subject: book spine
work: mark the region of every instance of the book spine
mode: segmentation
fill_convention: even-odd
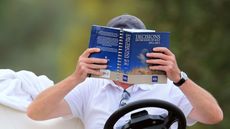
[[[119,35],[118,45],[118,49],[117,64],[117,71],[116,80],[119,80],[119,73],[121,72],[122,58],[123,44],[124,43],[123,38],[123,31],[124,33],[123,29],[121,29]]]

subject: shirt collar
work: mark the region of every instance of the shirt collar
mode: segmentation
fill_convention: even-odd
[[[122,88],[117,85],[111,80],[103,79],[105,80],[105,84],[103,88],[110,87],[111,87]]]
[[[153,90],[154,86],[154,84],[135,84],[133,87],[133,92],[135,92],[139,90],[141,90],[148,91]]]

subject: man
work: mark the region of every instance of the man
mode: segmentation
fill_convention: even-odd
[[[54,86],[42,92],[29,107],[27,113],[29,117],[35,120],[45,120],[58,117],[71,115],[81,119],[86,129],[102,129],[109,116],[120,107],[123,93],[124,95],[124,89],[128,92],[129,96],[128,103],[134,101],[148,98],[159,99],[171,102],[176,105],[182,110],[186,117],[188,125],[191,125],[197,121],[207,124],[214,124],[219,122],[223,119],[223,115],[222,111],[214,97],[187,77],[185,73],[180,70],[177,64],[175,56],[170,50],[166,48],[159,47],[153,49],[154,52],[147,53],[146,56],[150,58],[145,62],[149,64],[151,70],[160,70],[165,71],[169,80],[168,80],[167,84],[155,84],[151,85],[141,84],[136,85],[95,78],[87,78],[88,74],[102,75],[99,69],[105,69],[107,61],[106,59],[89,58],[89,55],[93,53],[100,52],[100,49],[94,48],[87,49],[79,58],[74,72],[65,79]],[[128,15],[122,15],[112,19],[107,26],[125,28],[145,29],[144,23],[136,17]],[[153,113],[160,113],[157,111],[153,111]],[[152,64],[159,64],[157,65],[150,65]]]

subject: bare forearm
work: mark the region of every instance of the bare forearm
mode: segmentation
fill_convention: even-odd
[[[189,117],[195,120],[199,121],[203,123],[212,124],[220,122],[223,118],[223,114],[222,111],[214,97],[202,88],[193,82],[192,80],[188,79],[180,87],[181,91],[185,94],[191,103],[193,107],[194,107],[192,111],[189,115]],[[150,64],[150,69],[153,70],[160,70],[165,71],[168,78],[174,82],[178,82],[181,78],[181,71],[178,66],[177,63],[175,55],[168,49],[163,47],[156,47],[155,49],[154,47],[152,52],[146,54],[146,56],[150,58],[151,59],[146,60],[146,63]],[[158,64],[159,65],[154,65],[154,64]]]
[[[100,75],[104,74],[99,70],[107,68],[107,64],[106,66],[107,60],[105,59],[93,58],[89,58],[89,56],[93,53],[100,52],[100,48],[89,48],[79,57],[77,65],[75,70],[72,75],[71,75],[64,80],[60,82],[54,86],[46,90],[41,93],[40,94],[29,107],[27,111],[27,115],[31,118],[37,120],[43,120],[57,117],[67,115],[71,113],[70,109],[68,105],[64,100],[64,97],[77,85],[82,82],[86,79],[88,74]]]
[[[190,117],[199,121],[203,123],[210,124],[212,124],[217,123],[223,119],[223,113],[217,102],[213,96],[205,90],[193,82],[192,80],[188,79],[180,88],[182,91],[184,93],[191,103],[194,109],[190,115]]]
[[[64,101],[64,97],[77,85],[78,81],[74,78],[71,76],[69,76],[69,77],[55,85],[47,89],[38,95],[37,97],[28,108],[27,113],[31,118],[39,120],[46,119],[47,116],[51,116],[50,115],[54,110],[58,110],[57,107],[61,107],[59,105]],[[63,110],[62,115],[64,115],[68,113]]]

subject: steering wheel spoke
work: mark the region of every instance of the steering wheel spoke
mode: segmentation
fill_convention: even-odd
[[[164,125],[165,125],[166,129],[170,128],[171,125],[177,121],[177,119],[176,115],[172,112],[169,111],[168,114],[168,116],[166,117]]]

